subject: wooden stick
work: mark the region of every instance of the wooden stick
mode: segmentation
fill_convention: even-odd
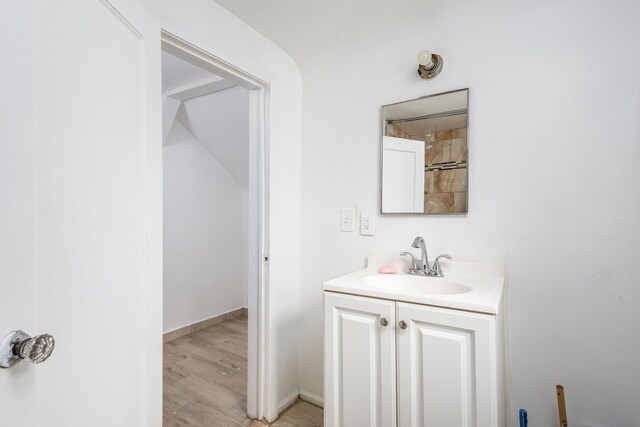
[[[560,427],[567,427],[568,425],[565,402],[564,389],[563,385],[556,385],[557,397],[559,415]]]

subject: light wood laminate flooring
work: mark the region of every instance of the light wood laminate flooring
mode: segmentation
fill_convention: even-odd
[[[163,386],[163,427],[194,427],[236,427],[241,426],[260,427],[268,424],[246,418],[247,361],[247,316],[241,316],[172,340],[164,343]],[[323,425],[323,409],[300,400],[280,415],[282,416],[270,426],[293,427],[317,427]]]

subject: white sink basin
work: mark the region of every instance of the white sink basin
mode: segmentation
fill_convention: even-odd
[[[464,310],[490,314],[496,314],[500,308],[505,280],[503,264],[498,263],[483,263],[475,261],[442,261],[441,264],[445,277],[427,277],[407,274],[409,265],[405,258],[395,256],[368,256],[367,268],[323,283],[323,291],[379,298],[390,300]],[[378,269],[384,266],[394,266],[400,274],[379,274]]]
[[[410,275],[406,274],[396,275],[370,275],[362,278],[364,283],[373,287],[382,288],[390,291],[399,292],[410,294],[437,294],[441,295],[448,294],[461,294],[471,291],[470,287],[459,283],[448,281],[443,278]]]

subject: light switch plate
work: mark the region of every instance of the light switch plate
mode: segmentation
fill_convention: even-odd
[[[340,211],[340,230],[343,232],[354,232],[354,208],[341,208]]]
[[[360,234],[366,236],[375,236],[375,216],[374,211],[370,210],[361,212],[360,225]]]

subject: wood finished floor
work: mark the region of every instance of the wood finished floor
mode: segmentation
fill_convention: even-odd
[[[164,427],[189,426],[193,427],[242,426],[259,427],[268,425],[276,427],[317,427],[323,425],[323,412],[321,408],[304,401],[299,401],[283,413],[276,422],[268,424],[246,418],[247,342],[247,317],[237,317],[164,343],[163,405]]]

